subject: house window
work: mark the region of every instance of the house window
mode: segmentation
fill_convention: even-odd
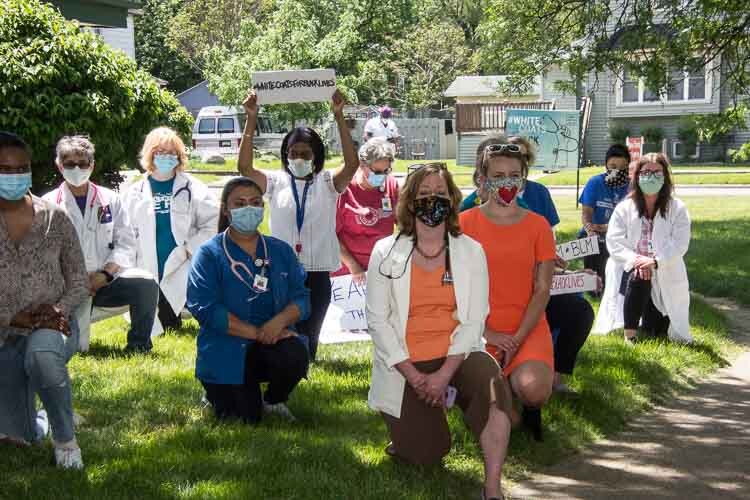
[[[707,68],[689,73],[681,70],[674,70],[670,72],[670,89],[662,96],[648,88],[643,80],[634,78],[625,71],[620,88],[619,100],[621,104],[646,104],[662,102],[669,104],[675,104],[693,101],[705,101],[709,93],[707,89],[711,83],[710,73]]]
[[[700,154],[700,144],[689,145],[678,140],[672,141],[672,155],[671,155],[673,159],[681,159],[688,158],[695,159],[699,158]]]
[[[626,71],[623,73],[622,94],[622,103],[637,103],[639,100],[639,84],[638,80],[633,79],[631,75]]]

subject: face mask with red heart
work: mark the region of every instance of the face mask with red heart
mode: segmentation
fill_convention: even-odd
[[[485,182],[485,188],[487,192],[492,194],[493,198],[500,204],[504,206],[510,206],[524,185],[524,179],[516,177],[507,177],[505,178],[487,179]]]

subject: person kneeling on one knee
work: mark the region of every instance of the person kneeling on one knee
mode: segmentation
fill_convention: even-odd
[[[251,423],[259,422],[264,411],[295,420],[285,403],[299,381],[306,375],[309,361],[307,338],[297,334],[293,326],[310,315],[310,294],[304,284],[306,275],[292,248],[281,240],[261,234],[257,229],[264,217],[263,195],[259,186],[249,178],[241,177],[229,180],[222,193],[218,234],[202,246],[194,256],[188,280],[187,307],[201,325],[197,341],[196,377],[200,380],[217,418],[222,419],[236,418]],[[261,382],[268,382],[267,390],[261,395]]]
[[[51,426],[56,463],[63,468],[83,468],[83,463],[80,449],[75,439],[71,385],[66,365],[77,349],[77,326],[70,316],[87,295],[88,283],[83,256],[74,227],[61,209],[31,194],[31,149],[15,134],[0,132],[0,274],[4,282],[0,292],[0,442],[7,441],[20,446],[41,439],[46,435],[47,423]],[[36,411],[36,394],[41,400],[47,415]]]
[[[58,188],[45,195],[44,199],[59,206],[65,211],[75,227],[84,255],[89,278],[89,293],[92,300],[85,301],[76,314],[80,330],[80,346],[82,351],[88,351],[92,307],[116,307],[129,306],[132,324],[128,333],[126,351],[146,352],[152,348],[151,335],[157,308],[159,289],[154,277],[145,271],[134,269],[136,258],[136,240],[128,215],[117,193],[89,181],[95,166],[95,148],[88,138],[81,136],[63,137],[58,143],[56,150],[56,166],[65,180]]]
[[[485,482],[482,495],[487,498],[501,498],[500,480],[510,431],[510,390],[497,362],[484,351],[482,336],[488,309],[488,276],[485,255],[480,245],[459,232],[458,213],[461,195],[444,163],[421,164],[410,173],[401,191],[397,210],[398,234],[379,241],[374,248],[368,267],[367,313],[368,329],[374,341],[374,351],[369,406],[383,415],[392,441],[386,453],[416,464],[435,464],[450,450],[451,437],[446,419],[446,408],[453,399],[463,412],[465,421],[482,447],[485,464]]]

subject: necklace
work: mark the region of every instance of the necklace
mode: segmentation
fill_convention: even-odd
[[[443,244],[440,248],[435,254],[431,255],[427,254],[421,250],[417,243],[415,247],[417,252],[423,257],[428,260],[432,260],[438,257],[442,254],[445,249],[445,244]]]

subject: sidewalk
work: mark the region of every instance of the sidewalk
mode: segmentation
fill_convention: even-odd
[[[635,419],[622,434],[599,442],[580,454],[544,471],[513,489],[511,499],[745,499],[750,498],[750,351],[746,351],[728,367],[720,370],[716,375],[700,384],[692,391]],[[736,339],[748,345],[750,312],[735,308],[727,311],[735,330]],[[723,302],[706,299],[724,309],[733,307]]]

